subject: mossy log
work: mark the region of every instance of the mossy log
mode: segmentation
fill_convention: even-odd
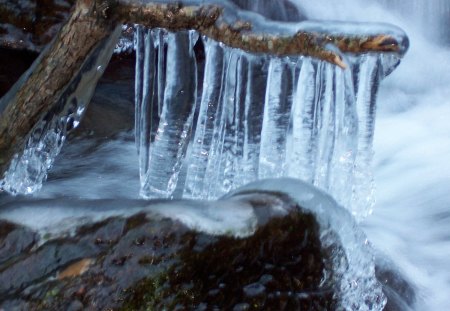
[[[83,99],[89,101],[93,90],[105,66],[99,65],[98,74],[90,77],[87,83],[82,66],[99,55],[94,55],[96,49],[109,47],[102,59],[106,66],[112,51],[118,32],[114,30],[124,23],[134,23],[152,27],[162,27],[174,31],[185,29],[195,29],[200,33],[232,47],[255,53],[265,53],[278,56],[289,55],[306,55],[330,62],[344,68],[346,66],[340,53],[391,52],[402,54],[407,50],[408,40],[405,34],[397,28],[384,25],[362,27],[358,25],[342,23],[322,23],[306,21],[297,23],[287,23],[270,21],[255,13],[241,9],[230,1],[211,1],[190,0],[180,1],[158,0],[153,1],[141,0],[78,0],[69,19],[32,67],[0,101],[0,177],[3,176],[15,154],[23,150],[28,136],[39,121],[43,119],[55,105],[63,105],[64,101],[73,100],[69,90],[84,92]]]

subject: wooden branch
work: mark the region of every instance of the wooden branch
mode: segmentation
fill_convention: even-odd
[[[408,39],[402,30],[392,26],[375,24],[369,26],[361,24],[311,22],[287,23],[270,21],[255,13],[241,10],[229,0],[186,0],[179,2],[168,0],[78,0],[70,18],[49,46],[34,63],[32,67],[0,101],[0,180],[14,155],[23,150],[27,138],[35,126],[55,107],[66,104],[76,90],[80,92],[79,85],[83,85],[84,74],[80,72],[92,53],[107,40],[111,40],[111,34],[121,23],[138,23],[152,28],[157,27],[167,28],[172,31],[191,29],[234,48],[238,48],[253,53],[265,53],[278,56],[293,55],[306,55],[330,62],[344,68],[346,66],[340,53],[395,52],[402,56],[408,48]],[[85,92],[84,99],[88,101],[101,74],[89,78],[89,86],[80,89]],[[113,48],[108,49],[109,57],[105,57],[107,64]]]
[[[0,176],[2,176],[8,167],[10,162],[14,155],[22,150],[29,134],[37,123],[54,107],[61,103],[62,96],[71,97],[65,92],[69,84],[74,90],[82,80],[74,80],[89,56],[99,44],[104,44],[106,39],[110,37],[116,27],[116,23],[110,21],[104,17],[104,12],[96,1],[79,0],[70,18],[47,49],[39,57],[32,66],[0,101]],[[109,58],[114,48],[114,43],[111,48]],[[96,84],[100,74],[92,83]]]
[[[195,29],[200,33],[229,46],[254,53],[263,53],[280,56],[295,55],[302,55],[309,56],[330,62],[343,68],[347,67],[339,53],[395,52],[402,56],[408,48],[409,43],[406,34],[399,28],[385,24],[326,22],[307,21],[296,23],[287,23],[271,21],[253,12],[241,10],[229,0],[213,0],[209,1],[195,0],[185,0],[178,2],[173,2],[158,0],[118,0],[113,11],[115,18],[124,23],[132,23],[141,24],[150,28],[162,27],[172,31],[187,29]]]

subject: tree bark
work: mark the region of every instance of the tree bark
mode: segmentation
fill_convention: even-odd
[[[229,46],[254,53],[265,53],[278,56],[295,55],[306,55],[330,62],[344,68],[346,67],[340,52],[358,53],[373,52],[394,52],[402,56],[408,48],[408,40],[404,32],[397,28],[384,25],[378,25],[353,32],[360,25],[341,23],[321,23],[308,21],[297,23],[286,23],[270,21],[255,13],[242,10],[228,0],[186,0],[178,2],[172,2],[168,0],[78,0],[68,21],[59,32],[54,40],[35,62],[32,67],[0,101],[0,177],[3,176],[15,154],[23,150],[28,137],[37,123],[50,112],[52,108],[70,99],[70,90],[78,89],[83,65],[99,45],[104,44],[118,26],[123,23],[135,23],[150,27],[161,27],[174,31],[186,29],[195,29],[200,33]],[[96,75],[89,80],[89,88],[84,89],[86,93],[84,99],[88,101],[100,75]],[[108,51],[111,55],[113,47]],[[99,68],[100,73],[105,68]]]
[[[67,88],[80,71],[87,58],[99,44],[104,44],[104,40],[112,34],[117,24],[106,18],[100,9],[99,2],[89,0],[78,1],[69,19],[49,46],[39,57],[32,66],[0,101],[0,177],[4,174],[13,156],[24,148],[28,135],[34,127],[47,113],[53,107],[59,103]],[[93,81],[94,87],[97,81]]]
[[[170,4],[163,0],[118,0],[113,11],[114,17],[121,22],[140,24],[150,28],[160,27],[173,31],[188,29],[195,29],[200,33],[229,46],[254,53],[264,53],[278,56],[301,55],[314,57],[337,65],[346,68],[340,53],[395,52],[402,56],[408,48],[409,44],[406,34],[399,28],[383,24],[369,24],[334,22],[325,22],[305,21],[297,23],[285,23],[266,19],[256,13],[242,10],[230,1],[226,0],[210,0],[206,2],[201,0],[185,0]]]

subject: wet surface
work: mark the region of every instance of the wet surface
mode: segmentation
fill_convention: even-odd
[[[10,254],[8,259],[0,264],[0,308],[19,310],[57,310],[70,308],[75,306],[90,310],[121,309],[125,310],[173,308],[194,309],[198,307],[214,309],[259,310],[267,309],[286,310],[302,309],[313,310],[334,309],[336,298],[328,251],[322,249],[318,234],[318,226],[311,214],[300,212],[281,218],[273,218],[247,238],[237,238],[226,236],[216,236],[191,230],[177,221],[148,217],[144,213],[127,218],[112,218],[78,228],[72,236],[56,238],[45,242],[41,239],[39,247],[29,248],[36,242],[36,236],[31,232],[22,236],[24,248],[20,254]],[[10,226],[9,233],[3,232],[0,238],[7,242],[14,231],[26,229]]]

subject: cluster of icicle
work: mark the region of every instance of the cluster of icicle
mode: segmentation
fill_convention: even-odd
[[[347,56],[346,61],[349,66],[345,71],[331,64],[306,57],[288,57],[280,58],[251,54],[225,46],[207,38],[202,38],[194,31],[171,33],[161,29],[145,29],[138,25],[135,32],[136,66],[136,139],[140,163],[141,195],[146,198],[176,198],[213,199],[249,182],[260,179],[287,176],[301,179],[326,190],[357,217],[364,217],[373,206],[373,180],[371,166],[375,113],[375,100],[379,81],[399,62],[394,56],[376,55]],[[199,40],[204,46],[204,56],[197,53],[203,49],[194,49]]]

